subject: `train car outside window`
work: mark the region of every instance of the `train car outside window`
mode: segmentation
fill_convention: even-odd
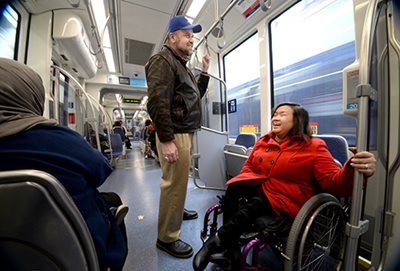
[[[68,81],[68,77],[67,77],[62,73],[60,73],[59,76],[59,124],[64,126],[68,126],[68,96],[70,85],[69,87]]]
[[[272,80],[274,105],[287,101],[301,103],[310,112],[310,120],[316,134],[339,134],[346,137],[350,145],[355,145],[356,127],[356,120],[352,117],[343,114],[342,69],[355,61],[355,36],[353,6],[353,0],[312,0],[308,1],[300,1],[271,22],[269,26],[271,37],[273,82]]]
[[[15,9],[8,4],[7,3],[1,11],[0,22],[0,57],[3,57],[17,60],[17,35],[20,23],[20,16]]]
[[[236,100],[235,111],[229,112],[228,118],[229,128],[229,137],[236,137],[240,133],[256,133],[259,137],[260,133],[260,80],[259,63],[258,32],[250,37],[234,49],[225,55],[223,59],[225,75],[225,79],[227,86],[228,101]]]

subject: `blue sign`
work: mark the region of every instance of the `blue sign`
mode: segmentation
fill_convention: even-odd
[[[146,87],[147,85],[146,80],[142,78],[130,78],[130,85],[133,86]]]
[[[358,103],[348,103],[346,107],[347,107],[348,110],[357,110],[358,108]]]
[[[236,100],[237,99],[231,99],[233,100],[229,100],[228,103],[228,113],[233,113],[237,111]]]

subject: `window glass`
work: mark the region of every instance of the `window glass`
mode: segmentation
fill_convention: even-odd
[[[343,114],[342,69],[355,61],[355,37],[353,7],[353,0],[306,0],[298,3],[272,21],[270,25],[272,55],[273,87],[274,105],[289,101],[302,104],[310,114],[310,121],[314,132],[320,134],[339,134],[345,136],[351,145],[355,145],[356,123],[354,118]]]
[[[68,126],[68,95],[69,89],[70,87],[68,83],[68,79],[64,74],[60,73],[59,76],[59,124],[64,126]]]
[[[17,53],[16,55],[17,31],[20,22],[20,18],[18,14],[11,6],[7,4],[1,12],[0,21],[0,57],[3,57],[12,59],[16,59]]]
[[[225,78],[227,85],[228,104],[230,105],[228,111],[229,137],[235,137],[240,133],[245,133],[247,132],[259,134],[260,126],[260,84],[259,59],[258,34],[257,32],[223,57],[224,64]]]

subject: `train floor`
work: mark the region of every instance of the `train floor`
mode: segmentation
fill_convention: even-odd
[[[133,142],[132,149],[127,151],[126,158],[118,160],[115,169],[106,182],[100,188],[101,191],[112,191],[118,193],[121,197],[124,203],[128,205],[130,209],[125,220],[127,229],[129,250],[127,259],[124,267],[124,271],[140,271],[144,270],[153,271],[184,271],[193,270],[192,265],[193,257],[186,259],[178,259],[156,248],[158,211],[159,199],[159,188],[161,173],[160,167],[156,160],[150,158],[145,159],[141,150],[138,142]],[[193,180],[189,179],[185,208],[198,211],[199,217],[195,220],[183,221],[181,229],[181,239],[192,245],[195,253],[199,250],[202,244],[200,237],[200,231],[202,227],[204,215],[207,209],[213,204],[218,202],[217,195],[223,194],[223,191],[201,189],[195,186]],[[218,268],[210,264],[207,270],[218,270]]]

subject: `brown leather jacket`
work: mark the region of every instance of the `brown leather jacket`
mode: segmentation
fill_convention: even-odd
[[[186,66],[186,62],[182,58],[178,56],[165,44],[163,49],[158,53],[151,57],[145,67],[146,77],[148,89],[148,97],[147,110],[156,127],[157,134],[161,142],[166,142],[174,139],[174,133],[188,133],[193,132],[200,128],[201,124],[201,99],[206,92],[209,80],[209,76],[201,74],[197,83],[191,71]]]

